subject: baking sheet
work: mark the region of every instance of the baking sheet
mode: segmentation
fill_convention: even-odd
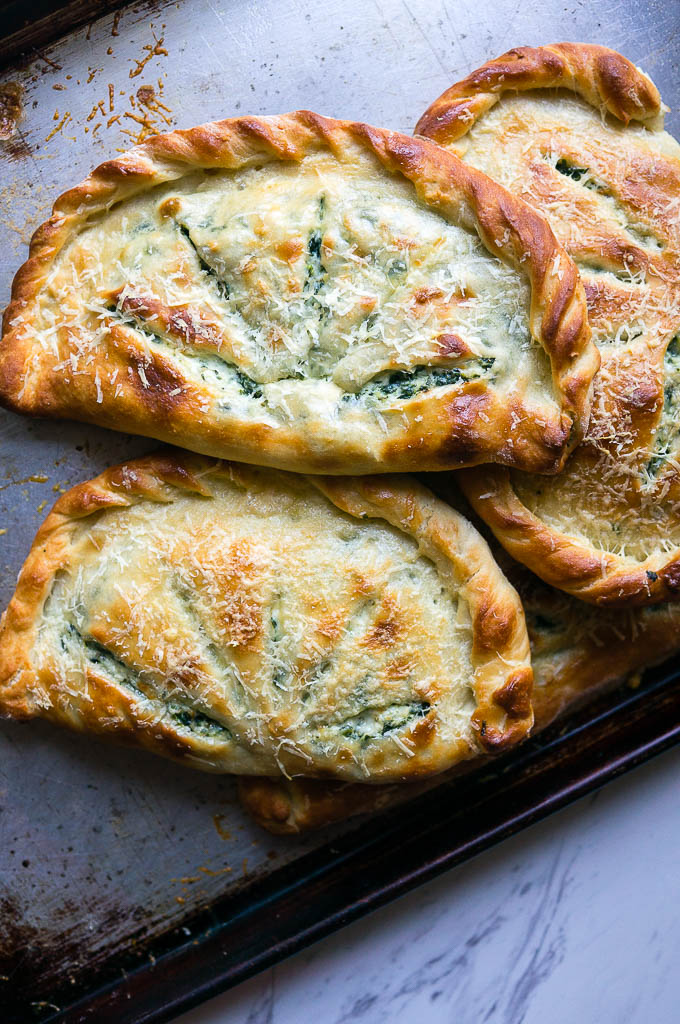
[[[675,4],[626,0],[604,4],[546,2],[536,11],[516,0],[329,1],[322,6],[300,0],[159,0],[130,6],[76,32],[0,73],[0,83],[14,82],[22,89],[23,112],[14,135],[0,146],[0,305],[6,302],[13,273],[25,257],[29,234],[48,214],[53,199],[97,164],[150,133],[235,114],[267,114],[308,106],[330,115],[366,120],[409,131],[429,102],[454,80],[511,46],[569,39],[600,42],[621,50],[652,75],[669,105],[680,105],[678,65],[680,14]],[[122,949],[147,957],[147,941],[175,927],[192,937],[194,915],[244,887],[249,890],[277,868],[329,843],[328,833],[304,839],[274,839],[253,825],[236,805],[233,783],[154,760],[151,755],[110,747],[36,723],[24,727],[2,722],[0,726],[0,1007],[22,989],[36,1019],[51,1013],[51,994],[71,985],[78,992],[97,964],[111,963]],[[36,528],[59,492],[116,461],[153,449],[153,442],[75,424],[31,421],[0,413],[0,540],[0,604],[5,605]],[[674,108],[667,123],[679,135],[680,120]]]

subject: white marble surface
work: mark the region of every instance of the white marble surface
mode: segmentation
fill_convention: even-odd
[[[676,749],[462,866],[177,1019],[177,1024],[410,1024],[661,1024],[676,1024],[680,1018],[680,749]]]

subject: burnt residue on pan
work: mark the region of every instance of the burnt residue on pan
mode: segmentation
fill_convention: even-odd
[[[87,958],[82,947],[82,936],[76,927],[68,927],[60,934],[46,937],[41,928],[27,922],[27,910],[16,897],[6,893],[0,897],[0,914],[3,924],[0,940],[0,985],[1,1001],[4,1008],[16,998],[25,1000],[26,994],[30,992],[29,1008],[33,1019],[39,1020],[69,1001],[84,969],[93,977],[98,965],[112,951],[105,948],[96,956]],[[126,940],[119,945],[130,947],[126,965],[131,967],[145,957],[144,940],[147,920],[154,914],[150,908],[139,907],[131,914],[111,907],[98,924],[99,931],[104,934],[126,925]],[[54,920],[74,921],[89,910],[75,897],[63,898]],[[9,1024],[24,1024],[24,1018],[9,1014]]]
[[[23,88],[16,82],[0,83],[0,139],[4,142],[10,140],[17,134],[17,123],[23,112]]]
[[[0,83],[0,151],[11,159],[19,159],[30,155],[31,151],[18,124],[24,110],[24,90],[18,82]]]

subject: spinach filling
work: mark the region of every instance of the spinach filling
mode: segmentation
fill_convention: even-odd
[[[317,316],[321,324],[329,319],[330,311],[327,305],[319,298],[319,294],[327,281],[328,272],[323,262],[322,252],[323,246],[323,225],[326,203],[325,196],[321,195],[318,201],[318,226],[310,231],[307,244],[307,257],[305,269],[305,278],[303,286],[303,294],[307,295],[306,304]]]
[[[397,284],[401,282],[405,279],[408,269],[406,261],[402,258],[397,257],[390,260],[386,269],[387,275],[392,283]]]
[[[583,177],[588,174],[588,168],[571,165],[566,159],[562,158],[557,161],[555,166],[557,171],[561,174],[569,177],[578,182],[580,182]]]
[[[356,394],[344,394],[342,400],[347,401],[369,398],[382,399],[392,398],[399,400],[409,399],[423,392],[481,378],[491,369],[495,361],[495,357],[481,357],[462,367],[434,368],[423,365],[415,367],[411,370],[401,370],[379,374],[362,387]]]
[[[564,158],[560,158],[555,165],[555,169],[561,174],[570,178],[584,187],[609,199],[620,216],[624,221],[623,228],[636,242],[644,246],[659,249],[663,248],[663,242],[658,239],[649,228],[644,225],[631,225],[628,220],[625,208],[619,202],[608,185],[600,179],[593,175],[589,168],[574,165]],[[597,271],[597,267],[593,266],[588,268]]]
[[[559,173],[572,179],[590,190],[601,194],[611,196],[611,191],[607,185],[593,175],[589,168],[579,166],[572,164],[562,157],[556,163],[555,168]]]
[[[227,727],[199,711],[173,701],[168,701],[166,705],[171,718],[180,726],[202,736],[231,738],[231,733]]]
[[[624,270],[610,266],[606,266],[594,257],[589,258],[580,256],[574,257],[574,261],[580,270],[596,275],[607,274],[626,284],[631,284],[633,271]]]
[[[88,661],[101,668],[106,674],[117,682],[121,683],[139,695],[145,696],[144,692],[140,686],[138,673],[134,672],[128,665],[107,648],[92,638],[86,637],[79,633],[74,627],[70,625],[70,630],[83,644]]]
[[[307,249],[309,257],[306,266],[306,278],[304,288],[305,291],[317,294],[323,285],[327,271],[322,261],[321,251],[322,249],[322,235],[319,230],[315,229],[310,232]]]
[[[214,283],[221,298],[227,300],[230,298],[230,289],[228,284],[218,273],[214,266],[208,262],[203,254],[192,238],[189,229],[182,223],[176,221],[179,231],[186,240],[194,253],[201,269]]]
[[[395,704],[380,710],[368,710],[344,721],[339,727],[339,731],[342,736],[358,742],[363,747],[367,746],[371,741],[401,729],[426,716],[431,709],[431,705],[425,701],[413,701],[406,704]]]
[[[94,639],[80,633],[70,622],[67,633],[61,636],[61,647],[65,652],[78,641],[84,649],[88,661],[99,669],[118,685],[130,690],[138,696],[150,701],[161,703],[169,716],[175,724],[196,734],[211,737],[231,738],[231,732],[226,726],[192,707],[173,698],[167,698],[156,692],[142,676],[106,647]]]
[[[651,478],[655,478],[666,462],[671,452],[677,445],[680,434],[679,412],[680,408],[680,335],[676,335],[668,344],[664,359],[664,404],[654,440],[653,453],[646,465],[646,473]]]
[[[266,387],[235,364],[224,359],[221,355],[193,348],[186,340],[175,338],[161,327],[161,333],[144,318],[143,311],[122,310],[119,305],[107,305],[108,312],[136,330],[151,343],[173,349],[178,356],[191,359],[203,382],[220,390],[230,385],[237,388],[239,395],[267,404]],[[342,402],[364,401],[406,400],[433,389],[455,385],[485,376],[494,364],[494,357],[482,357],[470,360],[465,365],[444,368],[420,365],[408,370],[386,371],[377,374],[356,393],[348,392],[341,395]],[[321,326],[329,321],[332,311],[324,300],[324,291],[328,284],[329,271],[324,262],[323,234],[327,211],[325,194],[316,199],[316,219],[308,235],[302,295],[309,313]],[[236,298],[203,248],[195,242],[187,225],[174,218],[175,226],[194,254],[201,272],[211,278],[223,299]],[[280,380],[297,380],[309,377],[331,380],[333,355],[322,350],[320,342],[316,339],[308,350],[308,372],[292,372]],[[394,287],[403,282],[408,274],[408,259],[398,254],[387,261],[383,269]],[[366,317],[364,324],[367,336],[373,337],[380,325],[379,313],[373,312]],[[217,407],[229,409],[228,392]],[[233,300],[230,308],[236,312]]]
[[[481,378],[493,367],[496,358],[481,356],[463,367],[435,368],[422,365],[410,369],[381,373],[364,385],[358,393],[343,393],[342,400],[347,402],[365,398],[386,399],[408,399],[422,392]],[[262,385],[240,368],[217,355],[194,350],[188,345],[175,343],[173,339],[162,335],[153,329],[143,317],[129,310],[123,311],[116,305],[108,304],[106,308],[108,313],[139,332],[151,343],[165,347],[170,347],[180,355],[197,361],[201,369],[201,378],[207,383],[212,382],[224,387],[225,375],[235,384],[242,395],[254,399],[265,399]]]
[[[261,398],[263,394],[261,385],[239,368],[235,368],[235,376],[241,391],[245,396],[256,398]]]
[[[530,626],[537,632],[553,632],[561,627],[560,623],[555,621],[540,613],[533,613],[525,608],[526,616],[529,621]]]
[[[563,158],[556,162],[555,168],[559,173],[577,182],[587,189],[608,197],[612,197],[612,192],[609,186],[601,179],[595,176],[593,172],[588,168],[572,164]]]
[[[273,686],[277,689],[285,689],[285,682],[289,675],[289,667],[280,663],[280,655],[276,646],[285,638],[281,626],[282,599],[280,594],[274,596],[273,602],[270,612],[270,621],[272,653],[273,659],[279,663],[274,665],[272,676],[272,680]]]
[[[178,354],[196,361],[200,367],[201,379],[206,383],[213,382],[222,387],[225,382],[225,376],[237,385],[239,392],[243,395],[257,400],[263,397],[262,386],[240,368],[216,354],[202,352],[192,348],[185,343],[178,343],[173,339],[160,334],[150,326],[143,317],[130,310],[122,311],[118,305],[108,304],[105,308],[109,314],[125,325],[130,326],[144,336],[147,342],[166,348],[170,347]]]

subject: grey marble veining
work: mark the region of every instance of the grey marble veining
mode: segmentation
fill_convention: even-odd
[[[680,1018],[680,871],[680,750],[675,750],[427,885],[178,1019],[176,1024],[428,1024],[661,1024],[676,1024]]]

